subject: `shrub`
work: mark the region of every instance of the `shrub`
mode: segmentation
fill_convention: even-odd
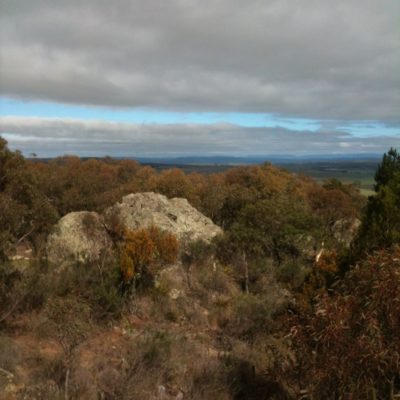
[[[148,230],[151,240],[154,244],[156,251],[156,258],[162,263],[169,264],[174,263],[177,259],[178,251],[179,247],[178,242],[175,236],[167,231],[163,231],[156,227],[151,226]]]
[[[182,257],[182,261],[189,266],[194,265],[198,266],[208,264],[209,261],[212,260],[215,252],[215,243],[213,244],[206,243],[204,240],[199,239],[189,243],[185,252]]]
[[[14,308],[18,305],[20,298],[19,294],[14,293],[17,289],[21,279],[21,275],[19,271],[10,264],[0,262],[0,326],[5,323],[8,316],[12,313]]]
[[[118,317],[122,311],[124,305],[125,299],[121,283],[121,274],[117,262],[112,262],[103,266],[91,264],[71,266],[53,277],[54,291],[57,296],[67,296],[72,294],[81,298],[90,306],[92,317],[99,321],[108,319]]]
[[[230,316],[226,315],[219,321],[224,327],[227,333],[244,341],[252,342],[256,335],[261,332],[268,332],[272,322],[272,317],[275,311],[274,307],[270,304],[262,297],[258,295],[248,294],[242,294],[235,299],[233,299],[233,312]]]
[[[14,373],[16,366],[18,363],[20,355],[18,349],[15,345],[12,339],[6,336],[0,336],[0,368],[10,373]]]
[[[179,246],[176,237],[172,234],[152,226],[150,228],[134,230],[125,230],[124,239],[119,249],[120,257],[120,267],[124,283],[128,284],[134,281],[140,282],[146,284],[153,281],[155,274],[161,265],[173,263],[177,260]]]
[[[276,269],[276,277],[278,281],[288,284],[290,287],[297,288],[302,285],[306,277],[309,272],[309,269],[300,263],[293,261],[288,261]]]
[[[63,357],[60,355],[53,358],[47,358],[39,357],[38,360],[39,368],[35,369],[34,374],[33,372],[35,382],[43,382],[54,381],[59,388],[64,386],[65,382],[66,368],[65,363]]]
[[[320,297],[314,311],[310,313],[303,312],[296,317],[292,332],[300,369],[299,373],[303,382],[307,382],[315,398],[334,399],[338,398],[355,399],[384,399],[393,398],[393,391],[400,391],[400,301],[400,247],[389,251],[380,251],[369,257],[350,271],[332,295],[325,294]]]
[[[30,399],[53,400],[64,400],[65,396],[55,383],[51,381],[40,383],[37,384],[26,386],[18,391],[18,399]]]
[[[46,265],[38,262],[31,262],[27,268],[23,270],[17,268],[10,263],[0,263],[0,326],[5,325],[7,321],[18,312],[25,312],[40,308],[45,302],[49,295],[54,290],[52,276],[48,273]]]
[[[44,312],[45,320],[39,332],[46,332],[46,334],[56,338],[62,346],[67,356],[68,356],[74,347],[75,347],[87,337],[90,331],[90,315],[91,313],[90,306],[81,299],[72,297],[52,298],[48,300],[44,308]]]
[[[227,371],[223,364],[215,357],[211,357],[208,353],[208,344],[201,344],[191,335],[183,335],[161,330],[147,331],[139,338],[127,353],[126,358],[130,366],[125,377],[125,381],[122,387],[124,391],[119,398],[136,398],[140,399],[157,398],[181,398],[182,394],[186,398],[196,400],[214,399],[226,400],[232,398],[229,394],[229,386],[227,382]]]

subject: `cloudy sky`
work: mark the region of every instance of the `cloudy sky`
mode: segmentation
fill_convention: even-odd
[[[400,148],[400,2],[395,0],[193,0],[0,0],[0,134],[7,139],[11,147],[42,156],[52,156],[68,153],[83,155],[151,156],[200,155],[241,155],[382,153],[392,146]]]

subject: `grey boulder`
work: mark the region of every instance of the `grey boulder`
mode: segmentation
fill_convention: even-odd
[[[174,234],[181,243],[185,244],[191,241],[198,240],[202,240],[209,243],[213,237],[222,233],[222,229],[213,223],[211,220],[189,204],[187,200],[183,198],[175,198],[169,199],[163,195],[151,192],[130,194],[122,198],[122,203],[118,203],[106,210],[104,215],[106,227],[112,232],[116,227],[123,228],[132,230],[154,226]]]

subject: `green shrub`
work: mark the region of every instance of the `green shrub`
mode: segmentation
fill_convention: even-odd
[[[297,288],[301,286],[306,278],[310,271],[310,268],[308,268],[296,261],[288,261],[276,269],[276,277],[278,281],[284,283],[288,284],[291,288]]]
[[[90,305],[86,303],[81,299],[73,296],[58,298],[50,298],[46,303],[43,311],[44,319],[42,328],[40,331],[58,340],[67,354],[87,337],[91,330],[91,312]]]
[[[207,243],[203,240],[199,239],[194,241],[190,242],[187,248],[182,256],[183,263],[189,266],[196,266],[205,265],[209,263],[214,256],[215,252],[215,246],[216,238],[213,243]]]
[[[270,308],[270,305],[263,300],[263,298],[257,295],[243,293],[234,300],[233,313],[227,321],[223,321],[224,327],[229,334],[246,341],[252,341],[256,335],[260,332],[264,333],[269,331],[272,324],[272,317],[275,310]]]
[[[84,299],[87,304],[90,304],[91,313],[92,317],[99,321],[117,317],[121,314],[125,302],[125,298],[121,282],[121,276],[119,267],[116,261],[103,265],[97,264],[72,265],[59,272],[55,272],[51,274],[52,290],[53,295],[62,297],[71,295],[72,294]]]

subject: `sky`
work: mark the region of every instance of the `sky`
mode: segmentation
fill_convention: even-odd
[[[47,157],[69,154],[85,156],[160,157],[191,155],[231,155],[235,156],[286,155],[300,156],[311,155],[381,154],[391,147],[400,147],[400,0],[117,0],[0,0],[0,135],[7,140],[11,148]]]

